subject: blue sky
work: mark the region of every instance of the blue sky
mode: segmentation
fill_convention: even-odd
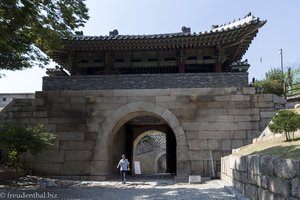
[[[279,0],[275,1],[269,0],[204,0],[125,0],[104,1],[88,0],[86,2],[89,9],[90,19],[84,28],[81,29],[85,35],[106,35],[114,29],[118,29],[119,34],[143,34],[180,32],[182,26],[191,27],[191,32],[197,32],[209,30],[212,24],[224,24],[243,17],[250,12],[255,16],[268,21],[266,25],[260,30],[257,36],[253,41],[243,59],[247,59],[251,66],[249,72],[249,79],[254,78],[261,79],[264,73],[272,67],[280,67],[280,61],[279,48],[283,49],[284,66],[286,70],[288,66],[300,66],[300,27],[299,23],[300,17],[300,0]],[[34,68],[25,71],[17,72],[0,71],[0,73],[6,74],[6,77],[0,79],[0,93],[7,92],[32,92],[42,90],[42,77],[45,76],[45,69]],[[260,63],[260,57],[262,57],[262,63]]]

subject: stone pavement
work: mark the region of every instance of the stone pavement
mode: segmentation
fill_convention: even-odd
[[[231,200],[236,199],[233,195],[228,193],[219,182],[219,180],[208,180],[201,184],[194,184],[190,185],[186,183],[176,183],[172,180],[152,180],[146,181],[133,179],[129,181],[124,185],[115,180],[102,182],[82,181],[78,181],[73,185],[66,188],[57,187],[46,189],[20,189],[16,190],[8,189],[0,189],[0,199],[75,199],[86,200],[90,199],[117,200],[133,200],[154,199],[169,200],[179,199],[190,200],[195,199],[216,200]]]

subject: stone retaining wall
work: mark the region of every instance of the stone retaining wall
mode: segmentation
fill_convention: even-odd
[[[270,130],[268,126],[267,126],[264,131],[263,131],[259,137],[253,139],[253,143],[264,140],[268,140],[270,139],[282,137],[282,134],[278,133],[274,133]],[[294,133],[295,136],[299,136],[300,138],[300,130],[298,130],[295,132]],[[300,115],[300,110],[296,111],[298,110],[295,111],[298,112]]]
[[[125,89],[156,89],[179,88],[207,88],[230,87],[248,87],[248,73],[197,73],[199,74],[191,73],[185,73],[183,74],[139,74],[117,75],[85,76],[61,76],[43,77],[43,91],[56,90],[102,90]]]
[[[221,178],[241,192],[250,199],[263,199],[267,200],[276,199],[286,199],[293,200],[300,199],[300,161],[288,159],[282,159],[274,156],[262,155],[251,155],[245,156],[232,155],[221,158],[221,163],[222,167],[221,172]]]

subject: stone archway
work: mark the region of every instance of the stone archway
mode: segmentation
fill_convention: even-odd
[[[98,132],[96,144],[94,148],[94,152],[93,159],[91,162],[90,170],[92,176],[106,176],[106,177],[110,175],[110,168],[113,167],[111,162],[110,153],[113,147],[113,140],[116,134],[120,127],[130,120],[136,117],[141,116],[146,114],[162,118],[168,125],[172,130],[175,136],[177,144],[176,151],[177,149],[177,177],[184,177],[190,175],[190,165],[188,155],[188,150],[185,133],[180,123],[176,117],[167,109],[159,105],[149,102],[131,102],[117,109],[110,114],[105,120],[101,126],[100,131]]]
[[[133,159],[131,160],[135,161],[136,159],[135,160],[136,156],[136,149],[138,144],[142,139],[144,137],[147,135],[148,135],[153,132],[164,134],[166,134],[162,132],[157,130],[149,130],[147,131],[146,131],[141,134],[136,138],[135,139],[133,142]],[[155,164],[155,171],[158,171],[156,170],[157,168],[156,162],[158,161],[157,155],[154,162]],[[132,162],[133,169],[131,170],[134,170],[134,162],[133,164]],[[159,155],[161,156],[161,152]],[[166,153],[165,150],[164,153]],[[134,171],[132,172],[136,173]]]

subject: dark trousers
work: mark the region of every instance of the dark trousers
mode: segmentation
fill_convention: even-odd
[[[127,171],[126,170],[122,170],[120,171],[121,177],[122,182],[126,182],[126,175]]]

